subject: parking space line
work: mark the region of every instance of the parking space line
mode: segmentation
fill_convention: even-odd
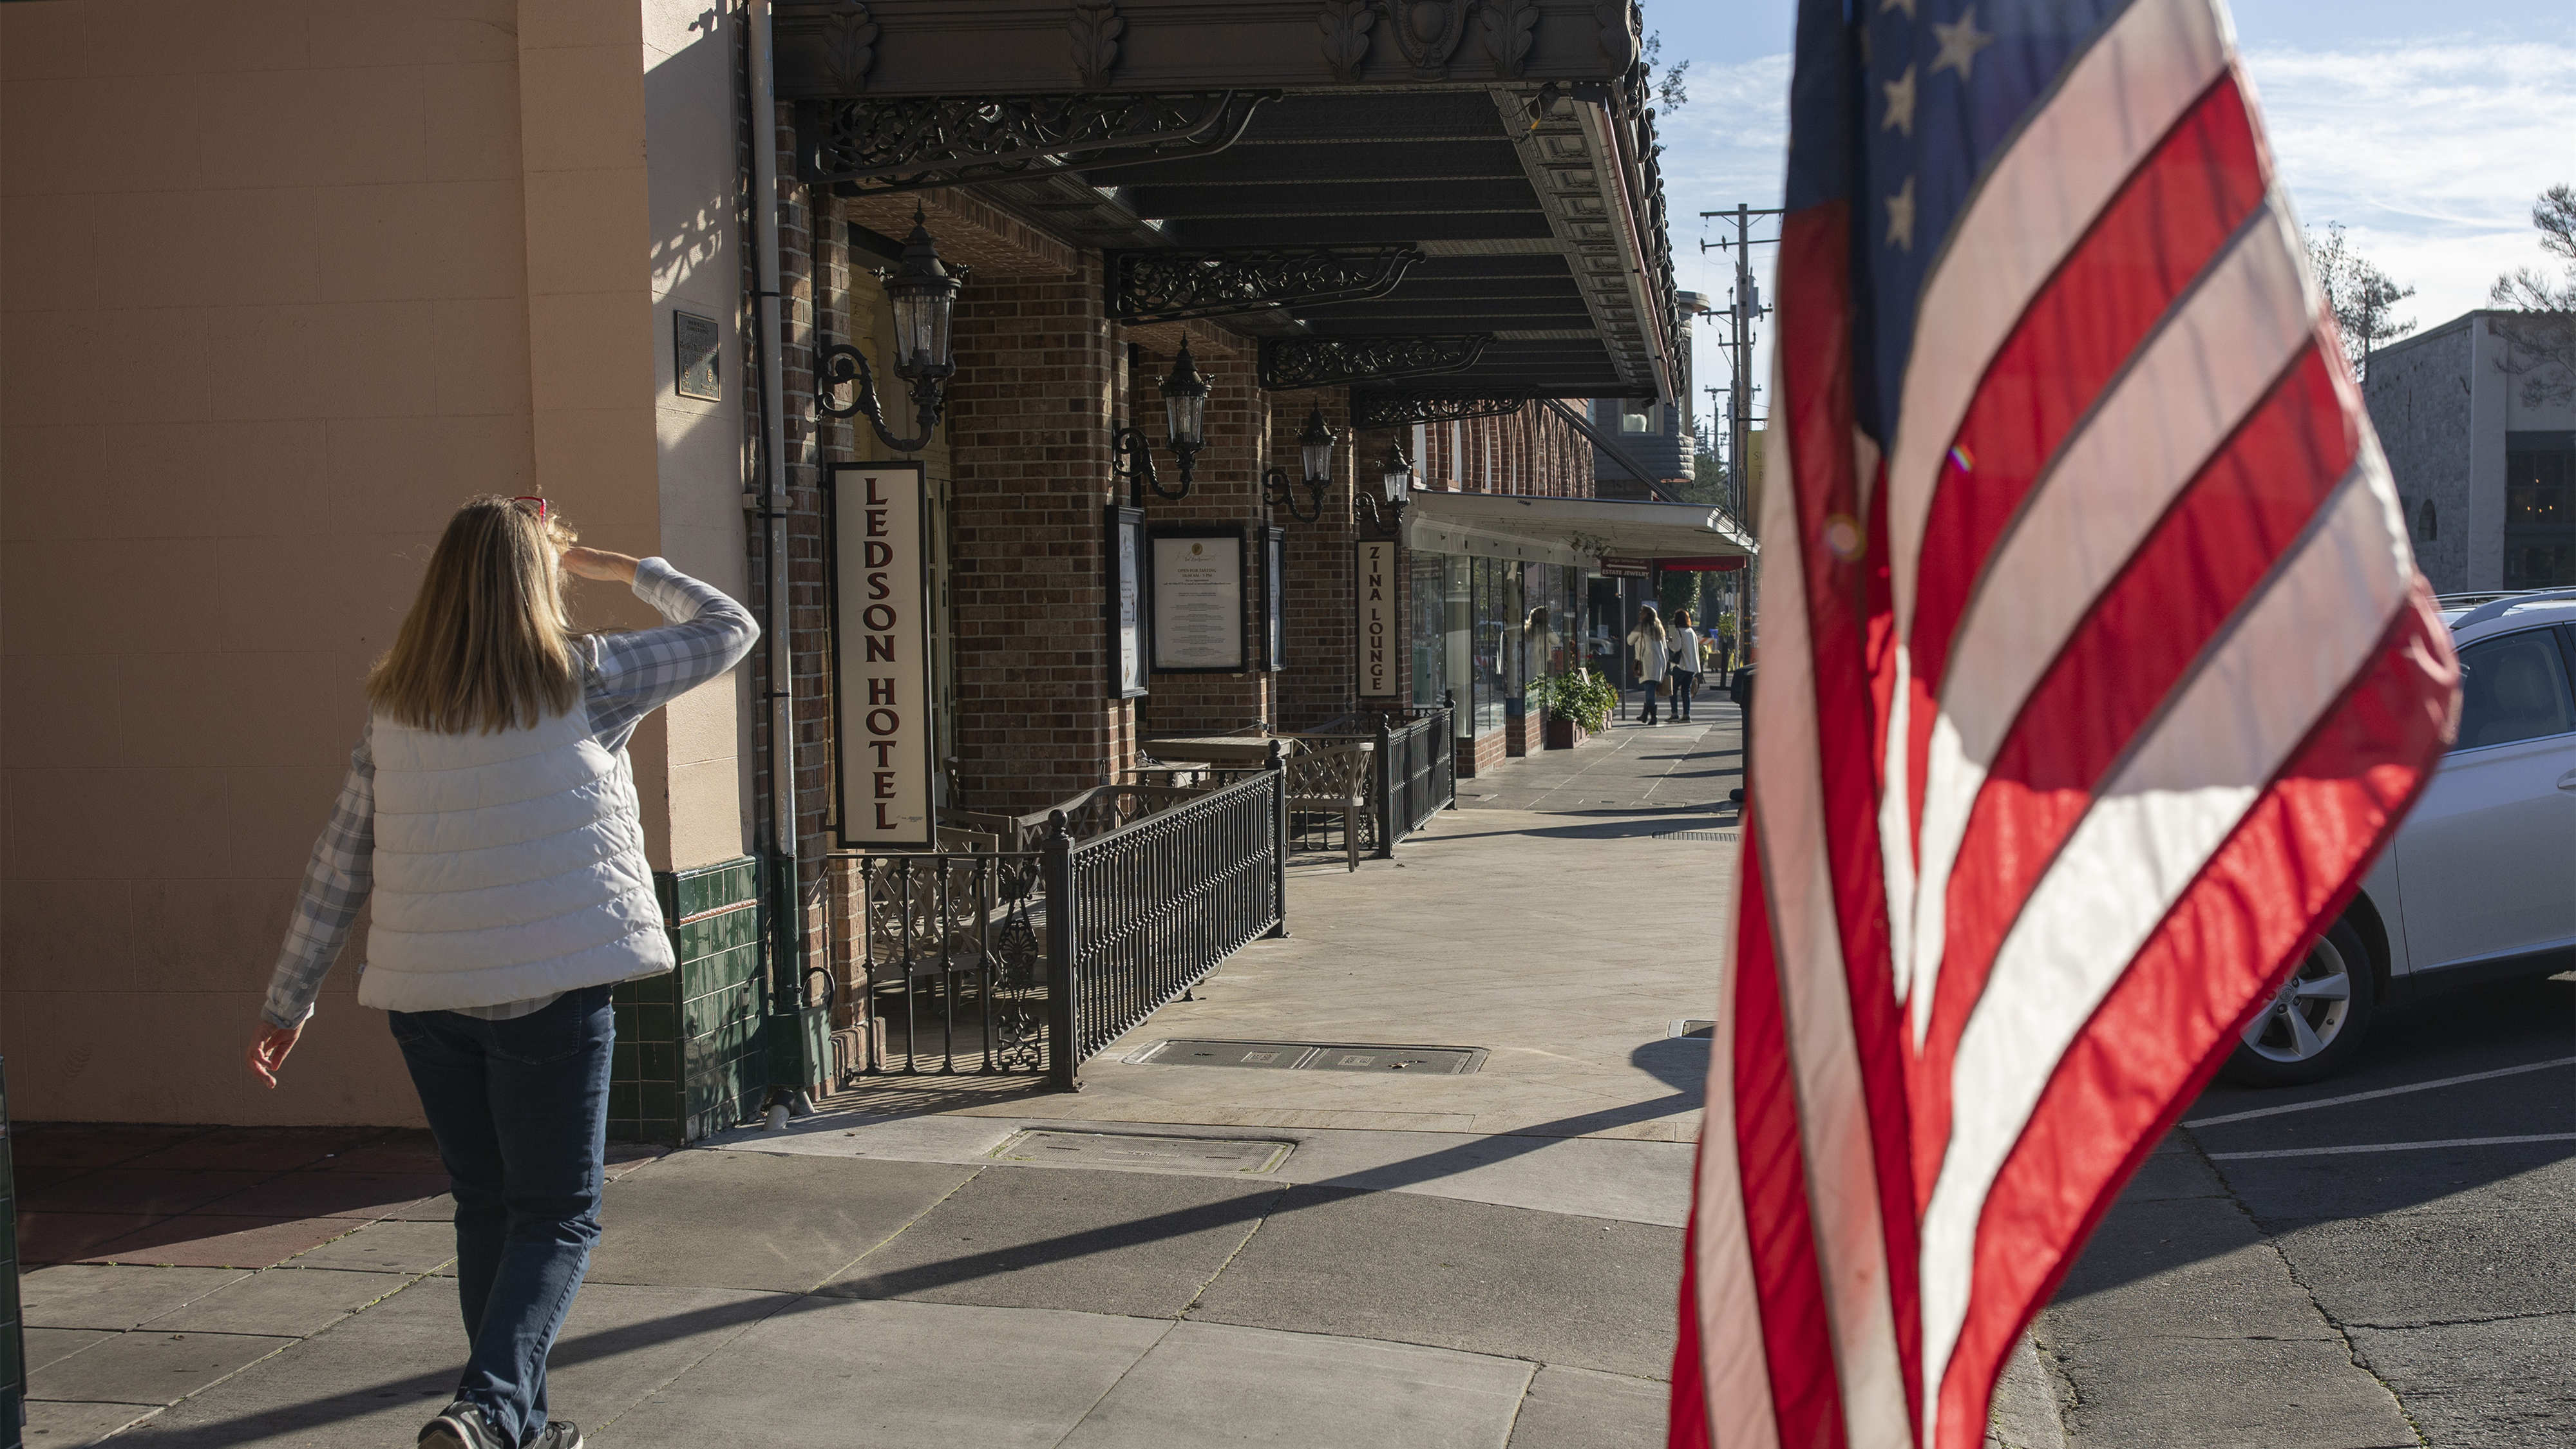
[[[2435,1089],[2533,1071],[2576,1065],[2576,1055],[2540,1062],[2451,1077],[2430,1081],[2280,1106],[2257,1109],[2185,1121],[2181,1126],[2200,1128]]]
[[[2208,1153],[2208,1157],[2214,1161],[2286,1158],[2328,1155],[2343,1155],[2466,1147],[2576,1141],[2576,1133],[2551,1133],[2394,1143]]]

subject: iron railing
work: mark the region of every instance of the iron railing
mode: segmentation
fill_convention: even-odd
[[[1456,797],[1456,746],[1453,736],[1454,706],[1446,704],[1416,711],[1403,725],[1382,724],[1378,754],[1380,819],[1378,854],[1391,857],[1395,843],[1426,825],[1440,809],[1454,805]]]
[[[1286,794],[1284,769],[1274,767],[1089,840],[1077,840],[1063,820],[1053,822],[1045,853],[1049,959],[1070,966],[1055,977],[1064,987],[1050,995],[1050,1074],[1060,1088],[1074,1089],[1079,1064],[1204,978],[1227,956],[1262,935],[1285,935]]]
[[[1041,855],[1013,852],[870,855],[839,860],[846,889],[828,913],[836,978],[850,982],[857,1039],[838,1066],[837,1080],[861,1073],[1037,1073],[1047,1068],[1046,1005],[1054,978],[1041,937],[1046,908]]]

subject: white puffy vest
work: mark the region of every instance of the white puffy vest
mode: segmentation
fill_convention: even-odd
[[[376,716],[371,725],[375,804],[373,917],[358,998],[365,1005],[408,1012],[501,1004],[667,972],[675,967],[645,852],[629,761],[593,740],[585,707],[528,728],[494,733],[439,734]]]

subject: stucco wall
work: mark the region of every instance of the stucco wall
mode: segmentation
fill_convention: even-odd
[[[341,961],[279,1091],[259,1089],[240,1064],[306,857],[364,721],[357,683],[398,625],[443,520],[464,495],[544,492],[602,547],[657,553],[740,587],[737,445],[696,446],[694,421],[668,416],[668,320],[656,300],[692,285],[691,267],[656,253],[645,96],[656,69],[691,60],[687,91],[726,81],[685,43],[686,21],[603,0],[465,0],[434,6],[245,3],[157,8],[146,25],[122,5],[45,0],[0,6],[0,488],[0,697],[0,1040],[19,1117],[257,1122],[410,1122],[418,1111],[380,1015],[354,1006],[356,946]],[[740,853],[732,697],[716,688],[711,714],[640,732],[633,750],[658,866]],[[585,624],[654,622],[624,590],[590,584],[576,603]],[[731,155],[679,164],[697,192]],[[698,112],[676,101],[663,112],[684,131]]]
[[[2454,323],[2380,352],[2373,359],[2363,392],[2396,483],[2420,568],[2437,593],[2461,592],[2477,586],[2469,581],[2474,523],[2470,504],[2472,399],[2470,387],[2471,335],[2465,323]],[[2435,533],[2427,539],[2421,525],[2423,501],[2434,503]],[[2500,546],[2500,532],[2488,539],[2488,553]]]

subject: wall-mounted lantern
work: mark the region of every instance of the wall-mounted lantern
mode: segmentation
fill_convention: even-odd
[[[888,295],[894,320],[895,354],[890,367],[905,385],[914,409],[916,436],[899,438],[887,427],[866,355],[855,346],[839,342],[823,348],[818,360],[817,405],[828,416],[846,418],[864,411],[880,441],[895,452],[918,453],[928,442],[942,414],[945,384],[955,371],[952,332],[954,304],[967,268],[953,273],[942,263],[919,207],[898,268],[876,271]],[[856,392],[848,403],[834,403],[832,395],[842,384],[856,382]]]
[[[1331,462],[1338,435],[1325,421],[1318,404],[1312,408],[1299,437],[1304,486],[1309,498],[1308,507],[1300,508],[1295,501],[1296,492],[1283,470],[1274,467],[1266,472],[1263,482],[1264,503],[1283,508],[1301,522],[1314,523],[1322,516],[1325,495],[1331,484]]]
[[[1156,496],[1175,501],[1190,493],[1195,456],[1205,445],[1205,414],[1211,386],[1196,369],[1185,340],[1170,373],[1159,387],[1166,405],[1169,444],[1179,464],[1179,489],[1166,490],[1153,467],[1151,444],[1142,431],[1132,425],[1120,428],[1114,436],[1113,476],[1129,482],[1131,507],[1143,507],[1144,490],[1150,487]]]
[[[1402,516],[1408,504],[1413,481],[1413,466],[1404,451],[1400,436],[1391,439],[1379,466],[1380,488],[1378,494],[1360,493],[1361,500],[1368,505],[1372,521],[1390,530],[1400,530]]]

